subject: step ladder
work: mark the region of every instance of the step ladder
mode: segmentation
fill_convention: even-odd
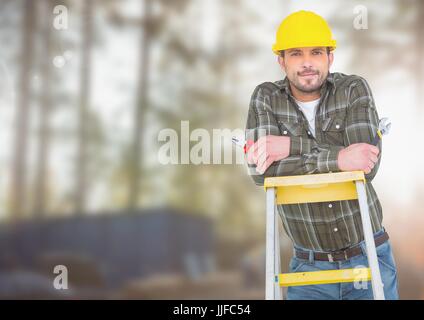
[[[363,281],[371,281],[374,300],[385,300],[384,293],[370,218],[368,209],[364,171],[343,172],[277,177],[265,178],[264,185],[266,192],[266,291],[265,299],[270,300],[279,300],[283,299],[281,287]],[[279,230],[278,217],[276,211],[276,205],[283,204],[308,203],[331,201],[351,200],[358,199],[366,247],[369,268],[359,268],[339,270],[304,272],[281,274],[280,265]]]

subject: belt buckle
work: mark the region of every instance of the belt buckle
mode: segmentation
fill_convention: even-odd
[[[334,262],[334,258],[332,254],[331,253],[327,253],[328,261],[330,262]],[[345,250],[344,249],[343,253],[345,260],[348,260],[347,251]]]

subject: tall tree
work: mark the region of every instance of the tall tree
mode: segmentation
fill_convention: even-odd
[[[423,59],[424,53],[424,31],[423,33],[424,27],[424,1],[415,1],[417,8],[415,22],[416,20],[416,25],[414,29],[415,31],[415,40],[417,49],[416,54],[416,68],[417,69],[413,68],[413,75],[416,71],[417,80],[416,95],[417,102],[421,100],[422,91],[424,90],[424,63]],[[423,114],[422,108],[418,108],[419,112]]]
[[[139,62],[137,70],[136,101],[134,111],[133,133],[131,139],[130,146],[125,146],[122,167],[117,170],[126,176],[128,182],[126,186],[127,193],[125,203],[127,208],[132,209],[137,208],[141,195],[146,194],[146,190],[142,190],[143,186],[151,182],[148,170],[146,170],[144,159],[147,150],[147,146],[144,142],[148,124],[146,119],[149,113],[153,108],[148,107],[153,103],[149,98],[149,77],[152,71],[152,64],[154,64],[150,52],[153,43],[159,44],[161,36],[166,36],[170,29],[169,22],[174,17],[180,15],[190,1],[188,0],[176,0],[172,1],[162,0],[155,1],[149,0],[141,0],[141,18],[127,17],[115,2],[105,0],[102,4],[107,10],[110,21],[117,27],[133,27],[139,29]]]
[[[36,23],[36,17],[35,2],[31,0],[23,0],[22,35],[21,58],[21,68],[19,78],[19,92],[17,95],[17,102],[16,119],[15,134],[13,146],[13,164],[11,214],[13,220],[18,220],[23,216],[25,209],[24,205],[26,202],[26,167],[28,140],[29,121],[31,88],[30,87],[30,76],[32,68],[32,55],[34,46],[33,33]]]
[[[43,83],[39,109],[40,114],[39,135],[38,156],[36,166],[36,175],[34,195],[34,206],[33,210],[36,215],[41,215],[45,213],[46,209],[46,190],[47,170],[49,161],[50,130],[49,119],[52,105],[51,100],[51,83],[52,63],[51,59],[52,55],[52,16],[53,4],[52,0],[46,0],[39,2],[42,6],[44,19],[44,23],[42,33],[43,53],[43,57],[41,69],[42,85]]]
[[[87,133],[88,121],[87,117],[90,100],[90,95],[91,87],[90,83],[91,75],[91,51],[93,40],[93,25],[92,21],[93,13],[94,0],[83,1],[82,22],[82,45],[81,49],[82,53],[81,64],[80,95],[78,119],[78,147],[77,170],[76,175],[77,177],[75,195],[75,209],[78,214],[82,214],[86,208],[87,180]]]
[[[143,170],[142,151],[143,153],[143,137],[142,130],[144,127],[146,112],[148,108],[148,93],[149,59],[151,40],[151,31],[149,27],[151,26],[151,13],[152,5],[151,0],[143,0],[143,23],[141,23],[140,42],[140,60],[138,72],[137,95],[134,118],[133,145],[133,155],[131,163],[131,173],[129,187],[128,207],[131,209],[136,209],[140,186],[140,180]]]

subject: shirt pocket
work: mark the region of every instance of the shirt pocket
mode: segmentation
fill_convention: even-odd
[[[326,141],[327,143],[342,146],[344,146],[345,121],[344,117],[337,116],[336,116],[325,119],[323,122],[322,130]]]
[[[277,119],[277,121],[280,131],[281,135],[286,136],[301,136],[303,132],[303,128],[301,124],[297,122],[293,121],[281,120],[283,119]]]
[[[267,112],[258,112],[256,116],[256,123],[251,127],[255,130],[252,131],[255,133],[250,133],[249,136],[253,138],[252,136],[254,135],[254,139],[255,141],[260,137],[268,135],[279,135],[280,129],[277,122],[273,115]]]

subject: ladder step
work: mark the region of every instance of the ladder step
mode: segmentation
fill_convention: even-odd
[[[352,269],[331,270],[321,271],[289,273],[287,273],[278,275],[278,281],[280,286],[297,286],[310,285],[325,284],[340,283],[360,281],[367,281],[371,280],[371,273],[370,268],[354,268]]]

